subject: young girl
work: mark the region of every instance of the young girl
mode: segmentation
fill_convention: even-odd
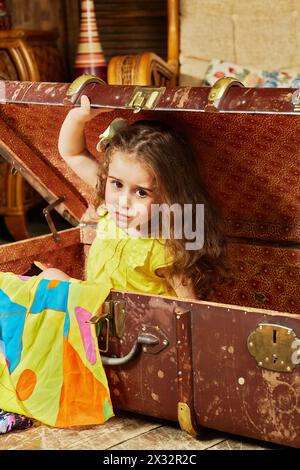
[[[199,172],[190,151],[183,140],[172,130],[162,123],[150,121],[139,121],[131,125],[119,120],[117,130],[108,142],[105,152],[98,163],[87,149],[84,134],[85,124],[102,111],[91,108],[88,96],[82,96],[80,107],[71,109],[62,125],[59,138],[59,150],[61,155],[72,169],[86,182],[96,189],[99,219],[96,238],[89,252],[87,272],[87,280],[100,282],[105,280],[115,289],[193,299],[205,297],[209,290],[212,276],[216,273],[222,250],[222,244],[215,215],[208,197],[201,184],[198,176]],[[142,228],[150,224],[153,213],[150,209],[160,204],[166,204],[170,207],[175,204],[182,208],[187,204],[191,205],[204,204],[204,223],[205,227],[204,246],[199,250],[186,250],[186,238],[178,239],[174,238],[174,227],[171,227],[170,238],[143,236]],[[69,276],[56,269],[47,269],[40,275],[47,279],[70,280]]]

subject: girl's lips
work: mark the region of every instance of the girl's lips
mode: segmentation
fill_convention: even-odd
[[[128,215],[120,214],[118,211],[117,213],[116,211],[115,216],[118,220],[127,221],[132,217],[126,216]]]

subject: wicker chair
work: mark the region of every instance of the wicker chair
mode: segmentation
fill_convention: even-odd
[[[56,45],[57,34],[51,32],[37,31],[11,30],[9,31],[0,31],[0,79],[39,81],[64,81],[65,77],[64,67]],[[19,173],[13,173],[9,164],[0,156],[0,215],[4,217],[5,223],[9,231],[15,240],[22,240],[29,236],[26,220],[26,214],[28,210],[41,202],[41,198],[26,182]]]
[[[300,13],[300,5],[298,0],[234,0],[176,0],[168,0],[168,58],[167,63],[156,55],[149,53],[144,53],[134,56],[130,55],[114,57],[109,63],[108,74],[109,84],[166,85],[200,86],[210,61],[215,58],[234,63],[270,70],[284,70],[290,72],[300,72],[300,51],[299,47],[300,33],[299,25]]]

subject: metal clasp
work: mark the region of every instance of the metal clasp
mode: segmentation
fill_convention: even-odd
[[[109,300],[103,303],[102,310],[100,314],[93,317],[89,320],[89,323],[99,324],[102,329],[100,338],[101,342],[105,339],[105,347],[98,349],[102,352],[107,352],[108,348],[109,336],[116,336],[119,340],[123,338],[125,326],[126,308],[126,301],[121,300],[119,301]],[[105,326],[101,325],[101,321],[105,321]]]
[[[294,106],[294,112],[299,112],[300,110],[300,88],[293,92],[291,101]]]
[[[126,301],[113,301],[113,316],[114,332],[116,337],[120,339],[123,337],[125,328],[126,306]]]
[[[140,86],[135,88],[133,93],[128,103],[125,104],[126,108],[132,108],[135,114],[143,109],[150,110],[154,109],[160,97],[165,91],[167,87],[161,87],[157,88],[153,87],[144,87]]]
[[[65,195],[60,196],[57,200],[50,204],[45,208],[43,209],[43,213],[45,217],[49,227],[52,233],[54,239],[57,243],[60,239],[57,230],[50,214],[50,213],[53,209],[64,201],[66,197]]]
[[[266,369],[281,372],[292,372],[295,367],[300,363],[300,339],[297,338],[295,332],[290,328],[275,324],[259,324],[256,329],[249,336],[247,342],[248,349],[251,355],[255,357],[257,365]]]
[[[104,323],[105,327],[104,326],[105,338],[105,347],[101,349],[100,347],[99,350],[101,352],[107,352],[109,347],[110,324],[110,318],[111,314],[110,301],[105,301],[107,302],[104,302],[98,313],[89,319],[87,322],[96,325],[97,329],[97,336],[99,336],[101,332],[101,335],[102,333],[101,339],[103,339],[103,324],[101,329],[101,323],[105,322]]]

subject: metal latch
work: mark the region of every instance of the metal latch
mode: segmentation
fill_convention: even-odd
[[[126,308],[126,301],[112,301],[113,303],[113,315],[114,333],[116,337],[120,339],[123,337],[124,333],[125,326]]]
[[[101,331],[101,338],[102,340],[105,333],[105,346],[103,349],[99,348],[99,352],[107,352],[109,347],[110,324],[111,314],[111,302],[106,300],[103,304],[98,313],[86,321],[96,326],[97,336],[99,336]]]
[[[293,92],[292,97],[292,103],[294,106],[294,112],[299,112],[300,110],[300,88]]]
[[[257,365],[266,369],[281,372],[292,372],[295,367],[300,363],[300,339],[297,338],[295,332],[290,328],[275,324],[259,324],[256,329],[249,336],[247,342],[248,349],[251,355],[255,357]]]
[[[103,303],[102,310],[101,314],[92,317],[88,322],[95,324],[100,324],[101,328],[101,335],[100,339],[103,340],[105,339],[105,346],[99,350],[102,352],[107,352],[108,350],[109,337],[114,336],[120,339],[123,337],[125,328],[126,306],[126,301],[118,301],[110,300]]]
[[[132,109],[135,114],[143,109],[149,110],[154,109],[160,97],[165,91],[167,87],[161,87],[157,88],[153,87],[144,87],[140,86],[135,88],[133,93],[129,101],[125,106]]]
[[[52,203],[47,206],[47,207],[43,209],[43,213],[45,217],[49,227],[52,233],[53,237],[56,242],[60,240],[57,230],[50,214],[50,213],[53,209],[64,201],[66,197],[67,196],[63,195],[60,197]]]

